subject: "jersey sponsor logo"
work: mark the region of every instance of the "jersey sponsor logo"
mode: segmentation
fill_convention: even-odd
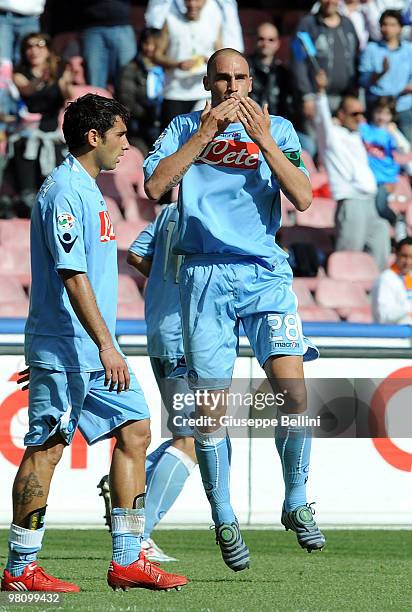
[[[108,211],[99,211],[100,223],[100,242],[108,242],[116,239],[116,237],[113,225],[109,215]]]
[[[243,142],[230,140],[220,140],[212,141],[204,150],[195,163],[204,163],[213,166],[220,166],[241,169],[256,169],[258,166],[259,148],[254,142]]]
[[[70,213],[66,212],[62,212],[64,213],[59,214],[57,218],[57,225],[59,230],[62,231],[66,232],[73,228],[74,225],[76,220],[74,216]]]

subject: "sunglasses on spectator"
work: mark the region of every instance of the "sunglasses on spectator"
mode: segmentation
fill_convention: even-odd
[[[264,37],[260,36],[259,38],[258,36],[258,41],[262,41],[277,42],[278,40],[278,38],[268,37]]]
[[[38,48],[42,48],[46,46],[47,42],[43,39],[41,39],[36,41],[26,43],[26,49],[38,47]]]
[[[355,111],[351,112],[348,112],[347,114],[352,117],[357,117],[364,116],[365,112],[363,111]]]

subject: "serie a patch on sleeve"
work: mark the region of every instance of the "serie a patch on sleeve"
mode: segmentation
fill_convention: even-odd
[[[305,165],[301,156],[301,155],[300,151],[284,151],[284,154],[294,166],[299,168],[301,167],[305,168]]]

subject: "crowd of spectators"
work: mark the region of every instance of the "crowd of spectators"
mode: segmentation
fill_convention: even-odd
[[[369,250],[382,271],[387,265],[392,243],[406,236],[405,214],[390,205],[401,176],[409,182],[408,163],[412,132],[412,0],[320,0],[295,23],[294,31],[283,36],[280,16],[256,23],[252,43],[249,31],[246,49],[253,78],[253,98],[260,104],[268,103],[270,113],[285,116],[293,122],[304,150],[327,175],[324,191],[336,201],[335,250]],[[233,0],[149,0],[142,23],[131,23],[131,0],[73,0],[77,34],[57,57],[52,38],[40,28],[47,0],[0,0],[0,218],[29,217],[35,193],[49,170],[66,154],[60,126],[64,104],[76,96],[76,85],[86,85],[115,96],[131,111],[129,134],[131,143],[145,155],[153,142],[175,115],[203,108],[209,94],[202,85],[208,58],[218,47],[229,46],[244,52],[245,44],[237,2]]]

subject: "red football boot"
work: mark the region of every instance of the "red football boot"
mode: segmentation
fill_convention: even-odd
[[[169,590],[173,588],[180,590],[182,586],[188,584],[188,579],[183,576],[169,573],[159,568],[157,563],[149,561],[146,557],[144,552],[141,550],[138,560],[126,566],[122,566],[113,561],[110,564],[107,576],[107,583],[115,590],[121,589],[126,590],[129,588],[145,588],[155,590]]]
[[[60,592],[64,593],[73,592],[79,592],[80,588],[74,584],[60,580],[52,576],[47,575],[43,569],[34,562],[26,566],[22,574],[18,576],[14,577],[5,569],[1,583],[1,591],[31,591],[54,592]]]

